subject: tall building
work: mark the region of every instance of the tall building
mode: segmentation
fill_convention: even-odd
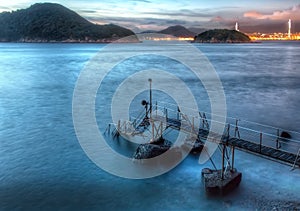
[[[235,26],[235,30],[238,31],[239,31],[238,24],[238,22],[236,22]]]
[[[291,19],[289,19],[288,24],[288,37],[290,40],[291,36]]]

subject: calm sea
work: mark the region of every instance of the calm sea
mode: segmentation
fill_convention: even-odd
[[[290,171],[290,167],[241,152],[236,153],[236,166],[243,174],[243,181],[235,192],[223,198],[206,197],[201,180],[201,168],[212,166],[209,162],[203,165],[198,165],[198,157],[190,156],[177,167],[164,175],[144,180],[128,180],[111,175],[97,167],[85,154],[78,142],[73,125],[72,114],[72,99],[75,85],[80,73],[90,59],[105,46],[101,44],[23,44],[1,43],[0,48],[0,210],[23,209],[73,209],[101,210],[202,210],[252,210],[272,200],[300,201],[300,170]],[[221,79],[226,96],[228,116],[234,117],[295,131],[300,131],[300,42],[265,42],[256,44],[218,44],[214,45],[204,44],[196,45],[210,61]],[[113,93],[118,81],[127,77],[128,69],[136,70],[145,68],[150,64],[157,68],[164,67],[179,68],[178,64],[154,56],[150,58],[139,58],[141,64],[137,61],[127,61],[124,67],[115,67],[118,74],[113,73],[107,77],[107,84],[102,87],[106,93]],[[103,101],[111,98],[99,95],[96,106],[99,128],[104,131],[109,119],[109,112],[102,118],[101,114],[109,108]],[[203,109],[209,112],[210,104],[204,89],[182,72],[185,82],[190,84],[192,90],[200,89],[197,99]],[[131,155],[134,146],[124,146],[123,152]],[[120,143],[110,140],[116,148]]]

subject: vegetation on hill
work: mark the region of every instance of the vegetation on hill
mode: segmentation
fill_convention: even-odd
[[[180,25],[175,25],[177,26],[171,26],[165,29],[158,32],[159,33],[172,35],[176,37],[182,37],[186,38],[193,37],[197,34],[196,33],[192,32],[186,28]]]
[[[219,29],[215,29],[213,30],[209,30],[202,33],[198,35],[194,38],[194,42],[201,43],[240,43],[249,42],[251,41],[249,37],[246,35],[240,32],[235,30]]]
[[[107,25],[97,25],[90,22],[83,18],[73,11],[59,4],[47,3],[41,3],[33,5],[27,9],[17,10],[18,11],[0,13],[0,41],[40,41],[44,42],[51,41],[107,41],[135,34],[132,31],[116,25],[111,24]]]

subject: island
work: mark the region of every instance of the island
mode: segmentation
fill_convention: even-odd
[[[190,37],[192,38],[193,37],[197,34],[193,32],[192,32],[186,28],[180,25],[174,25],[176,26],[171,26],[165,29],[158,32],[158,33],[167,34],[177,37],[189,38]]]
[[[102,25],[98,25],[90,22],[73,11],[59,4],[51,3],[37,3],[26,9],[23,9],[11,12],[4,12],[0,13],[0,42],[102,42],[111,42],[127,36],[135,35],[131,30],[112,24]]]
[[[221,29],[215,29],[213,30],[209,30],[202,33],[194,37],[194,43],[247,43],[251,42],[251,39],[245,34],[235,30]]]

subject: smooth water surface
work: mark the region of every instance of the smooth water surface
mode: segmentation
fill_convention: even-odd
[[[80,147],[75,134],[72,118],[72,97],[77,78],[86,64],[105,45],[89,44],[22,44],[0,43],[0,50],[0,209],[9,210],[19,208],[25,209],[58,208],[72,209],[141,210],[170,210],[197,210],[201,209],[208,210],[222,209],[235,210],[252,210],[271,200],[300,201],[300,170],[290,171],[290,167],[242,152],[237,152],[235,165],[243,174],[243,180],[238,190],[223,198],[210,198],[205,195],[201,179],[201,169],[212,165],[208,162],[204,165],[198,165],[198,157],[190,156],[181,164],[171,172],[155,178],[143,180],[129,180],[110,175],[91,162]],[[196,45],[209,59],[219,75],[226,94],[228,115],[235,117],[300,132],[300,73],[300,42],[268,42],[258,44],[244,44]],[[203,89],[197,97],[203,109],[209,111],[209,101]],[[152,63],[158,67],[163,66],[168,68],[168,63],[163,63],[158,58]],[[113,76],[107,81],[125,77],[123,71]],[[109,94],[115,87],[113,82],[112,85],[104,87]],[[105,110],[105,102],[102,106],[101,95],[97,105]],[[197,86],[187,79],[194,91],[202,85]],[[135,63],[128,62],[126,67],[137,68]],[[220,161],[220,156],[216,154],[215,159]],[[127,144],[114,142],[115,145]],[[125,146],[126,150],[133,147]],[[103,130],[104,126],[98,125]],[[96,120],[101,123],[101,119]]]

